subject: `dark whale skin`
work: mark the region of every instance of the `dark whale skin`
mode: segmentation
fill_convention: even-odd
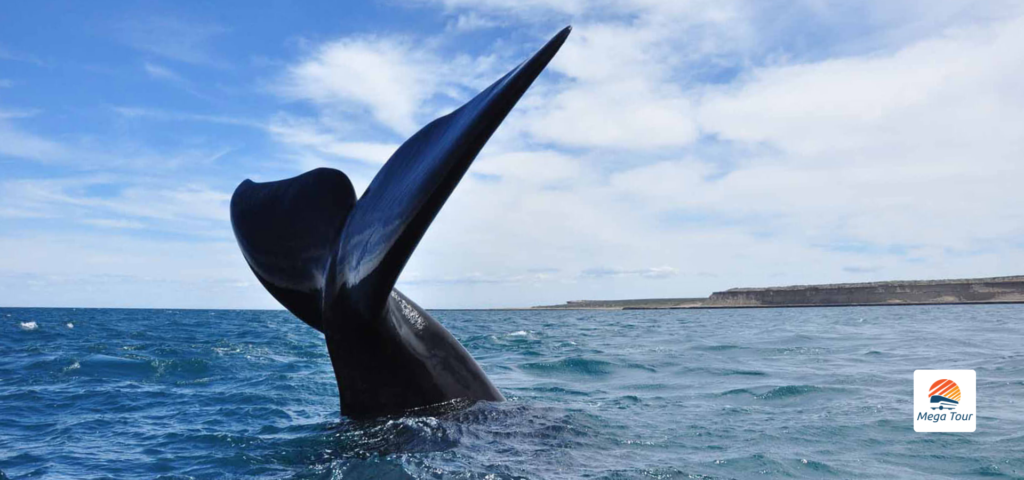
[[[231,219],[234,232],[247,263],[268,292],[298,318],[324,334],[338,386],[342,414],[351,417],[370,417],[395,414],[445,404],[470,404],[477,401],[501,401],[505,400],[470,354],[445,328],[394,287],[399,275],[428,228],[483,146],[565,41],[572,28],[566,27],[530,58],[455,111],[429,123],[399,147],[358,200],[347,175],[335,169],[319,168],[290,179],[261,183],[244,180],[231,199]]]

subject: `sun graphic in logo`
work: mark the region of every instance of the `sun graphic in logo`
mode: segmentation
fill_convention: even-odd
[[[957,407],[961,398],[961,392],[958,385],[954,381],[947,379],[940,379],[931,385],[928,395],[930,398],[931,409],[936,410],[952,410]]]

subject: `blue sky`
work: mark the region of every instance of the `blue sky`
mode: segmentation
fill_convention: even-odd
[[[729,287],[890,279],[1014,275],[1024,256],[1021,174],[1024,149],[1024,13],[1018,2],[910,1],[787,1],[398,0],[383,2],[144,2],[13,2],[0,15],[0,306],[76,306],[277,308],[244,264],[231,233],[226,204],[239,181],[282,179],[322,165],[341,169],[361,191],[397,145],[427,122],[455,108],[530,54],[565,24],[575,28],[562,51],[490,142],[422,242],[399,282],[399,288],[428,308],[526,306],[571,300],[705,295]]]

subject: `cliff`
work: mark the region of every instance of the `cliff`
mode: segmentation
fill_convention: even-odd
[[[1024,275],[986,278],[915,281],[894,281],[793,286],[758,288],[736,288],[714,293],[708,298],[687,298],[612,300],[579,300],[560,305],[532,307],[536,309],[666,309],[689,308],[746,308],[830,306],[912,305],[927,304],[1000,303],[1024,303]]]
[[[918,281],[895,281],[758,288],[736,288],[713,293],[702,306],[709,307],[749,307],[857,305],[928,304],[1012,302],[1024,302],[1024,276]]]

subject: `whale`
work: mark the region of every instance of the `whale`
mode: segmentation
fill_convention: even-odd
[[[245,261],[265,289],[295,317],[323,334],[338,388],[341,414],[353,418],[386,416],[442,405],[469,405],[480,401],[501,402],[504,398],[469,352],[430,314],[394,287],[420,240],[492,134],[559,50],[572,30],[568,26],[551,38],[539,51],[457,109],[430,122],[401,145],[378,172],[358,199],[349,178],[338,169],[318,168],[289,179],[257,183],[247,178],[236,188],[230,202],[231,226]]]

